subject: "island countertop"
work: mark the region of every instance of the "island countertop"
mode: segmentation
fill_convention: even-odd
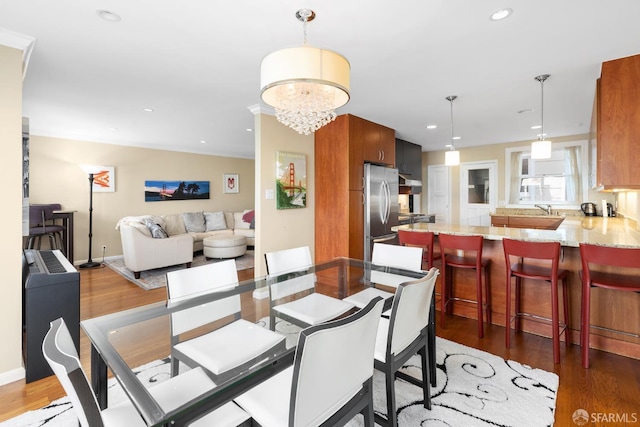
[[[503,227],[481,226],[450,225],[434,223],[419,223],[392,227],[393,231],[401,230],[430,231],[436,234],[442,233],[470,235],[481,235],[488,240],[501,240],[505,238],[519,239],[533,241],[559,241],[563,247],[578,247],[580,243],[584,243],[622,247],[629,247],[640,248],[640,231],[636,221],[620,217],[591,217],[567,216],[556,230],[528,229]]]

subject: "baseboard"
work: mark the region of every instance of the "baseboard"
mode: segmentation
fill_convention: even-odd
[[[10,371],[5,372],[0,374],[0,386],[2,386],[25,378],[26,374],[25,368],[21,367]]]

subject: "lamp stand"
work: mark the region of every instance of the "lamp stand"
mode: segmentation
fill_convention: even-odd
[[[92,222],[93,200],[93,188],[94,174],[89,172],[90,199],[89,208],[89,232],[88,236],[89,238],[89,242],[88,261],[78,266],[81,268],[93,268],[100,267],[101,263],[92,261]]]

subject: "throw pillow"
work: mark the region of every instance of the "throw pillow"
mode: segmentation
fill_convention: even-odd
[[[204,213],[205,217],[205,231],[212,231],[226,229],[227,227],[225,217],[223,211],[217,212],[208,212]]]
[[[150,232],[152,237],[155,238],[168,238],[168,236],[165,230],[158,224],[154,222],[150,219],[146,219],[144,222]]]
[[[201,210],[201,212],[197,212],[183,213],[183,218],[187,232],[205,232],[205,219],[204,214]]]
[[[234,212],[234,225],[235,229],[249,229],[250,227],[250,223],[243,220],[243,217],[244,213],[242,212]]]

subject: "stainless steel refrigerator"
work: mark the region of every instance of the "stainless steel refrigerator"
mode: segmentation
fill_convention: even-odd
[[[364,176],[365,187],[364,192],[364,259],[370,262],[373,245],[376,242],[398,244],[397,233],[390,228],[398,225],[398,213],[399,209],[398,198],[399,179],[397,169],[365,163]]]

